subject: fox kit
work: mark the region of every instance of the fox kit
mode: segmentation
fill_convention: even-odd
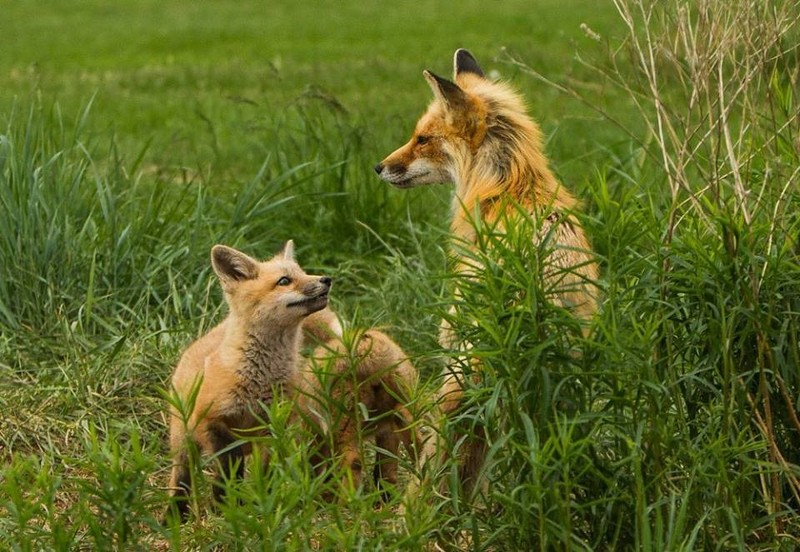
[[[211,250],[212,265],[222,287],[230,312],[225,320],[187,348],[174,371],[172,382],[175,400],[170,413],[170,445],[173,461],[169,492],[176,499],[173,504],[182,520],[187,516],[191,477],[188,462],[187,443],[191,440],[207,455],[217,454],[219,463],[214,496],[219,501],[225,492],[220,480],[231,476],[242,477],[243,457],[249,450],[241,445],[233,446],[241,434],[261,425],[264,414],[263,406],[271,404],[276,386],[283,386],[297,373],[303,322],[308,316],[326,309],[331,278],[307,275],[293,259],[293,243],[289,240],[280,254],[265,262],[260,262],[230,247],[218,245]],[[184,412],[175,407],[182,404]]]
[[[596,311],[595,286],[597,268],[584,232],[572,214],[577,205],[576,200],[557,180],[550,169],[542,148],[541,130],[528,115],[522,98],[506,84],[487,79],[475,59],[467,50],[458,49],[454,57],[454,82],[427,71],[423,73],[434,94],[434,99],[417,123],[411,139],[376,166],[375,170],[382,179],[399,188],[438,183],[453,183],[455,187],[450,214],[450,229],[455,243],[468,246],[475,243],[476,222],[499,225],[512,219],[520,206],[541,225],[534,240],[549,236],[553,249],[549,255],[545,277],[558,290],[555,300],[586,322]],[[444,415],[451,414],[461,403],[463,375],[457,367],[448,367],[440,390],[441,410]],[[473,483],[484,457],[482,442],[467,440],[467,448],[460,460],[461,482],[468,490]],[[453,348],[455,339],[448,326],[443,322],[440,341],[445,348]],[[472,268],[468,276],[480,278],[479,269]]]
[[[317,442],[318,455],[313,459],[319,468],[325,459],[334,457],[341,461],[345,470],[343,485],[359,486],[363,467],[362,448],[362,437],[373,436],[377,450],[373,472],[374,482],[385,500],[388,496],[387,484],[397,486],[399,444],[404,446],[414,462],[419,444],[419,437],[409,407],[417,381],[417,372],[403,351],[388,335],[374,329],[356,335],[354,340],[333,339],[317,348],[305,369],[298,373],[293,380],[297,407],[305,423]]]

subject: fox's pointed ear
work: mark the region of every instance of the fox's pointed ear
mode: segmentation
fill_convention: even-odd
[[[481,69],[477,61],[474,57],[468,50],[462,48],[457,50],[454,55],[454,79],[458,79],[462,74],[469,73],[485,78],[485,75]]]
[[[238,282],[257,278],[259,272],[258,261],[235,249],[222,245],[215,245],[211,251],[212,267],[219,278],[223,288],[227,290],[230,285]]]
[[[285,244],[281,254],[284,260],[290,261],[294,261],[294,242],[290,239]]]
[[[423,74],[435,95],[442,102],[450,109],[456,109],[467,105],[467,98],[465,92],[456,84],[429,71],[425,70]]]

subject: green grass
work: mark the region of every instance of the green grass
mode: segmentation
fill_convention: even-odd
[[[496,61],[503,47],[520,55],[550,76],[570,76],[583,71],[571,58],[576,45],[588,43],[578,27],[584,21],[607,35],[620,28],[610,7],[599,9],[594,1],[573,1],[567,4],[551,1],[534,7],[523,1],[507,2],[499,10],[486,10],[481,2],[469,1],[454,7],[435,1],[420,9],[415,2],[375,3],[344,2],[328,8],[322,2],[270,3],[220,1],[211,6],[164,2],[134,2],[6,5],[0,26],[5,46],[0,52],[1,108],[7,112],[14,100],[43,95],[49,103],[56,99],[67,113],[77,113],[95,95],[91,133],[113,134],[124,153],[134,155],[150,142],[147,164],[168,169],[184,167],[222,181],[253,173],[269,152],[284,152],[292,137],[304,132],[303,122],[284,114],[299,106],[337,106],[366,142],[375,145],[371,167],[411,131],[414,119],[430,95],[421,73],[425,67],[446,75],[452,71],[452,52],[463,45],[472,48],[487,67],[514,78],[514,72]],[[531,104],[536,106],[547,129],[568,124],[588,129],[587,114],[549,88],[528,79],[524,82]],[[599,142],[588,141],[586,132],[573,132],[567,128],[554,138],[564,151],[574,151],[576,136],[583,152],[597,149]]]
[[[638,15],[627,25],[612,6],[584,0],[492,4],[471,1],[459,3],[284,3],[222,2],[5,3],[0,20],[0,453],[0,549],[152,549],[425,550],[437,546],[492,550],[713,549],[792,550],[800,539],[800,431],[796,406],[800,400],[800,209],[797,83],[798,30],[738,2],[709,12],[697,5],[695,59],[723,56],[723,79],[706,69],[698,77],[681,46],[686,13],[668,1],[651,19],[652,59]],[[436,344],[438,325],[453,300],[446,256],[448,191],[444,186],[401,192],[377,180],[371,167],[406,139],[431,94],[420,73],[426,68],[448,76],[453,49],[462,45],[521,89],[544,130],[552,164],[585,205],[582,221],[601,260],[603,303],[591,335],[584,338],[568,314],[548,305],[529,237],[535,222],[519,223],[504,237],[485,232],[485,279],[465,286],[455,325],[485,369],[483,382],[468,390],[466,408],[452,424],[482,427],[490,446],[490,508],[479,508],[454,498],[452,465],[439,474],[449,499],[426,487],[401,524],[393,506],[375,509],[371,485],[330,504],[321,498],[330,485],[309,471],[308,452],[287,422],[288,405],[276,403],[271,414],[273,434],[264,440],[277,460],[229,490],[242,503],[211,511],[207,483],[197,497],[203,515],[182,528],[159,526],[168,475],[165,386],[183,347],[219,320],[225,308],[208,260],[212,244],[224,243],[265,258],[293,237],[305,269],[334,276],[334,307],[356,325],[386,327],[413,357],[430,391],[447,353]],[[775,2],[776,13],[800,13],[796,0]],[[582,22],[602,36],[598,43],[579,30]],[[769,43],[773,22],[780,39]]]

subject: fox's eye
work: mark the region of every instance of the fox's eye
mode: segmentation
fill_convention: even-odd
[[[430,137],[426,135],[418,135],[416,139],[416,144],[419,145],[423,145],[429,142]]]
[[[289,277],[283,276],[277,281],[277,285],[280,286],[287,286],[291,284],[291,280]]]

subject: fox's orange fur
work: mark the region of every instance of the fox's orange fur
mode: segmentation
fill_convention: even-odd
[[[363,467],[363,439],[372,437],[377,448],[373,474],[376,485],[387,495],[386,482],[394,487],[397,483],[399,446],[403,444],[412,459],[416,459],[419,442],[418,432],[409,408],[417,381],[417,372],[402,349],[385,333],[373,329],[356,334],[352,340],[335,338],[316,348],[304,370],[300,371],[292,380],[296,405],[305,425],[313,436],[318,454],[314,461],[320,468],[325,460],[334,458],[340,461],[345,470],[343,485],[359,486]]]
[[[343,333],[343,327],[337,315],[328,307],[311,314],[303,321],[303,346],[320,344],[332,339],[340,338]]]
[[[183,354],[172,377],[174,403],[170,410],[170,447],[173,459],[169,493],[176,499],[173,505],[183,520],[188,512],[187,496],[192,486],[187,446],[192,440],[205,455],[218,454],[218,478],[243,475],[243,456],[249,451],[245,446],[232,446],[241,435],[263,424],[264,406],[269,406],[277,389],[285,385],[297,373],[302,335],[302,323],[315,312],[314,326],[317,330],[326,323],[336,332],[331,313],[325,311],[331,278],[307,275],[294,260],[291,240],[281,253],[266,262],[260,262],[234,249],[219,245],[212,248],[211,259],[229,307],[229,313],[224,321],[189,346]],[[214,488],[214,498],[221,499],[225,488],[218,483]]]
[[[586,322],[596,311],[595,283],[599,274],[591,249],[581,227],[573,215],[578,202],[555,178],[544,155],[540,128],[528,115],[522,99],[508,84],[487,79],[473,56],[461,48],[454,55],[454,83],[425,70],[424,75],[434,93],[434,99],[418,122],[410,141],[391,154],[374,168],[381,178],[400,188],[437,183],[453,183],[455,187],[451,207],[450,229],[459,248],[476,242],[476,228],[485,225],[500,226],[520,219],[517,213],[520,206],[540,225],[534,239],[538,241],[547,235],[553,248],[546,263],[545,277],[556,290],[555,300]],[[444,415],[450,415],[461,403],[463,374],[455,367],[448,367],[440,391],[440,407]],[[468,488],[472,485],[483,460],[483,443],[475,438],[463,453],[461,460],[462,483]],[[456,345],[451,330],[443,323],[440,341],[446,349]],[[480,278],[479,269],[472,267],[465,275]]]

